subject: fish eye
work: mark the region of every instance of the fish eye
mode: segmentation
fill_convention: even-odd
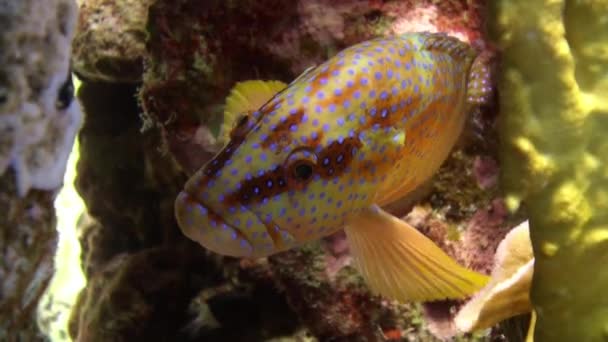
[[[293,151],[286,160],[286,175],[289,183],[296,186],[303,185],[313,178],[317,164],[317,156],[309,147],[302,147]]]
[[[300,181],[305,181],[309,180],[312,176],[313,172],[313,165],[311,165],[310,161],[306,160],[301,160],[296,162],[294,167],[293,170],[293,174],[294,178]]]

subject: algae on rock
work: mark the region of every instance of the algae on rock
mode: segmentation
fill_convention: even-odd
[[[538,315],[534,336],[537,341],[597,341],[606,339],[608,300],[605,291],[608,281],[608,273],[602,269],[608,254],[606,243],[608,232],[607,214],[608,210],[608,141],[604,138],[608,127],[608,36],[608,1],[500,1],[493,3],[495,34],[503,53],[502,78],[499,83],[501,118],[503,181],[512,208],[523,202],[530,216],[530,232],[536,259],[531,296],[531,300]]]
[[[75,73],[89,80],[103,81],[123,83],[137,83],[141,81],[143,66],[142,58],[145,52],[146,27],[148,7],[154,0],[79,0],[80,10],[78,24],[73,42],[72,52]]]

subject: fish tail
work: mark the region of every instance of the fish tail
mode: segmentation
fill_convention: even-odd
[[[490,50],[484,50],[473,61],[469,74],[467,85],[467,99],[470,104],[477,105],[482,105],[490,102],[493,95],[492,78],[495,53]]]

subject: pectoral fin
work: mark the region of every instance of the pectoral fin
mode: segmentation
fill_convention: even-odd
[[[461,298],[468,296],[482,288],[488,280],[487,276],[469,270],[461,266],[424,235],[405,222],[383,211],[378,207],[374,206],[353,218],[348,224],[345,230],[349,241],[351,252],[359,269],[371,290],[385,296],[402,302],[415,301],[426,301]]]

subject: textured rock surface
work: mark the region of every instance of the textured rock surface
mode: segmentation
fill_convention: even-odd
[[[187,331],[179,332],[183,322],[187,320],[189,301],[197,292],[205,278],[212,278],[214,271],[204,263],[203,253],[177,245],[168,248],[150,248],[138,253],[117,255],[101,269],[96,274],[91,280],[86,291],[79,300],[81,310],[73,312],[78,327],[77,340],[82,341],[153,340],[186,340]]]
[[[492,7],[494,32],[498,43],[505,52],[503,60],[504,72],[499,84],[501,108],[503,145],[501,156],[504,166],[502,179],[509,196],[508,203],[514,207],[524,204],[530,215],[530,232],[535,258],[531,300],[538,316],[534,336],[538,341],[600,341],[606,339],[606,319],[608,274],[601,261],[608,257],[608,250],[606,246],[608,198],[606,178],[608,161],[608,143],[604,137],[608,126],[608,103],[606,96],[608,89],[608,0],[590,1],[495,1]]]
[[[0,340],[42,340],[42,336],[39,332],[36,323],[36,310],[39,299],[43,294],[53,274],[53,258],[57,241],[57,233],[55,229],[56,220],[53,205],[54,196],[51,192],[30,191],[25,198],[18,198],[14,178],[10,175],[0,176],[0,210],[4,213],[0,218],[0,249],[2,253],[0,257],[0,277],[2,281],[0,287]]]
[[[53,273],[53,257],[57,241],[56,222],[53,201],[56,192],[61,186],[67,158],[80,122],[80,111],[72,96],[71,78],[69,78],[69,58],[70,42],[76,17],[76,2],[69,0],[31,1],[13,1],[1,0],[0,5],[0,213],[0,336],[0,340],[21,340],[34,341],[40,339],[35,316],[38,300],[43,293]]]
[[[81,77],[92,80],[101,81],[127,82],[131,83],[141,81],[143,67],[142,60],[145,49],[146,26],[148,6],[154,0],[81,0],[77,29],[73,44],[74,71]]]
[[[268,258],[277,283],[281,286],[290,305],[309,331],[321,341],[373,341],[410,339],[430,341],[436,340],[424,327],[419,319],[420,312],[413,305],[398,305],[387,302],[379,297],[371,295],[355,270],[348,266],[350,258],[343,244],[345,237],[339,233],[322,245],[314,244]]]
[[[181,235],[173,219],[173,201],[185,178],[177,170],[171,158],[160,149],[160,136],[153,129],[142,134],[134,86],[84,82],[78,94],[87,117],[79,137],[81,157],[78,166],[77,188],[85,201],[90,215],[83,223],[81,237],[83,269],[89,281],[87,289],[82,292],[70,321],[70,336],[81,341],[136,340],[160,338],[178,338],[183,341],[233,339],[239,336],[248,341],[294,333],[296,318],[274,286],[266,266],[241,267],[237,260],[212,256]],[[259,312],[256,308],[267,306],[268,310]]]
[[[321,62],[344,47],[372,37],[419,30],[444,31],[483,47],[481,1],[393,1],[267,0],[257,1],[155,0],[150,7],[143,80],[139,93],[140,109],[134,99],[136,86],[109,83],[85,82],[80,95],[88,118],[80,137],[82,156],[77,184],[93,219],[83,233],[83,264],[91,285],[80,297],[78,309],[72,317],[70,334],[83,340],[121,340],[160,336],[178,336],[183,340],[213,340],[248,341],[309,336],[323,341],[384,340],[434,340],[433,334],[445,337],[455,333],[450,320],[459,303],[436,303],[421,310],[419,305],[398,306],[370,295],[352,266],[343,233],[308,246],[261,260],[238,260],[216,256],[191,243],[180,234],[173,218],[173,199],[187,177],[213,155],[219,147],[215,140],[222,117],[224,99],[235,82],[255,78],[290,81],[309,66]],[[406,219],[436,241],[462,263],[484,272],[490,269],[495,247],[510,225],[501,204],[498,189],[493,107],[486,112],[476,113],[458,150],[433,182],[424,187],[414,199],[422,201]],[[410,199],[391,206],[391,212],[404,216],[416,203]],[[483,340],[501,340],[501,331],[495,328],[491,334],[483,333]],[[159,284],[140,284],[159,275]]]
[[[75,2],[66,0],[49,2],[25,1],[13,2],[5,0],[0,8],[0,45],[0,142],[0,174],[5,174],[9,167],[15,172],[19,194],[24,195],[30,189],[55,190],[61,185],[67,159],[77,130],[80,124],[80,113],[73,99],[73,90],[69,70],[69,52],[76,12]]]
[[[355,1],[305,0],[294,1],[271,0],[234,2],[190,0],[168,1],[158,0],[151,6],[149,16],[150,37],[141,99],[150,123],[162,125],[164,137],[170,151],[184,170],[191,174],[217,149],[213,135],[217,134],[223,111],[221,107],[229,90],[236,81],[259,78],[289,81],[312,65],[318,64],[347,46],[376,36],[396,34],[412,30],[423,30],[448,32],[471,42],[481,42],[482,31],[481,8],[477,1],[451,1],[435,5],[433,1]]]

